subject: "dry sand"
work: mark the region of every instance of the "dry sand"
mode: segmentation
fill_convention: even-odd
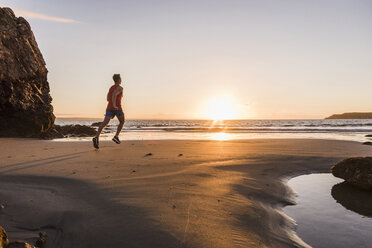
[[[314,172],[328,172],[332,164],[346,157],[372,155],[372,147],[353,142],[322,140],[278,140],[210,141],[128,141],[118,145],[112,142],[101,142],[101,149],[95,152],[90,142],[60,142],[25,139],[0,139],[0,203],[6,207],[0,211],[0,224],[7,230],[10,240],[23,239],[32,243],[40,230],[48,233],[47,247],[196,247],[225,247],[296,247],[304,244],[295,236],[293,222],[280,211],[282,207],[295,201],[293,192],[286,186],[285,181],[292,176]]]

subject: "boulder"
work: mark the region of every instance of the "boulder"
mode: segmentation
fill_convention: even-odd
[[[4,248],[8,246],[9,242],[9,240],[8,240],[6,232],[2,226],[0,226],[0,248]]]
[[[55,126],[54,124],[54,126],[47,131],[48,132],[43,132],[40,136],[40,138],[44,139],[48,139],[48,140],[56,138],[65,138],[66,136],[62,133],[59,131],[58,126]]]
[[[98,127],[100,126],[102,122],[95,122],[91,124],[91,126]]]
[[[366,142],[364,142],[363,145],[372,145],[372,142],[368,141]]]
[[[38,137],[52,128],[54,124],[55,117],[53,113],[53,108],[51,104],[52,99],[49,93],[50,91],[47,79],[47,71],[45,62],[36,42],[35,38],[28,22],[22,17],[16,17],[10,8],[0,8],[0,111],[0,137]]]
[[[372,134],[367,134],[369,135],[365,135],[365,137],[372,137]]]
[[[361,189],[368,190],[372,190],[372,157],[357,157],[345,159],[333,166],[332,165],[331,171],[334,176],[338,177],[343,179],[350,184]]]
[[[96,135],[97,131],[93,128],[89,126],[82,125],[76,124],[78,125],[67,125],[63,126],[55,125],[56,130],[57,132],[69,137],[91,137]]]

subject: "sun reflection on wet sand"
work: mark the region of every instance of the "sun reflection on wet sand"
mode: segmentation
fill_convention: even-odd
[[[210,136],[211,140],[217,140],[221,141],[226,140],[230,140],[232,138],[230,134],[229,133],[225,133],[222,132],[218,133],[211,133]]]

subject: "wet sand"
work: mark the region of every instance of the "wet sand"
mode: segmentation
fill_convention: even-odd
[[[292,221],[281,212],[283,205],[294,203],[294,196],[285,183],[286,179],[293,176],[315,172],[328,172],[332,164],[346,157],[372,155],[372,147],[353,142],[322,140],[298,140],[292,139],[221,141],[128,141],[118,145],[112,142],[101,142],[101,150],[95,151],[89,142],[62,142],[16,139],[0,139],[0,203],[6,207],[0,211],[0,223],[8,232],[9,239],[25,239],[32,243],[40,230],[48,233],[47,247],[292,247],[304,245],[294,234]]]

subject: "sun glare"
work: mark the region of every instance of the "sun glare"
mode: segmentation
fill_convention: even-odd
[[[211,139],[214,140],[222,141],[229,140],[231,139],[231,135],[227,133],[219,132],[221,133],[214,133],[210,134]]]
[[[232,98],[226,97],[220,97],[222,98],[217,98],[209,100],[206,104],[205,108],[205,112],[204,114],[205,118],[213,120],[217,120],[236,119],[238,116],[238,105],[234,102]]]

